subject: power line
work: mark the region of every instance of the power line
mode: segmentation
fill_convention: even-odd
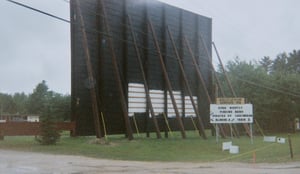
[[[12,0],[7,0],[7,1],[23,7],[37,12],[48,16],[56,19],[67,23],[71,23],[70,21],[52,14],[48,13],[38,9],[32,7]],[[283,91],[279,89],[274,88],[263,85],[250,81],[244,80],[240,78],[237,77],[237,80],[247,83],[251,85],[263,88],[280,93],[288,95],[295,97],[300,97],[300,95],[294,94],[291,92]],[[108,38],[109,37],[113,37],[107,34],[98,30],[93,29],[91,29],[95,31],[93,32],[101,33],[105,35],[106,34]],[[128,40],[122,40],[124,42],[128,42],[126,43],[133,44]],[[213,68],[212,67],[204,66],[205,68],[213,70]],[[64,1],[69,3],[69,1],[67,0],[62,0]],[[145,34],[144,32],[138,31],[139,32],[143,34]],[[167,55],[164,56],[170,57],[172,58],[171,56]],[[143,47],[142,48],[150,50],[148,49],[150,48],[145,48]],[[120,24],[123,25],[127,25],[125,24]],[[208,61],[207,59],[206,61]]]
[[[255,80],[259,81],[255,83],[260,83],[266,85],[272,85],[272,88],[277,89],[282,91],[286,91],[286,92],[295,94],[296,95],[300,95],[300,94],[299,92],[294,90],[290,88],[285,88],[277,84],[272,84],[272,82],[267,82],[265,83],[257,79],[255,79]]]
[[[246,81],[239,78],[238,80],[241,81],[245,81],[243,82],[248,83],[255,86],[270,90],[270,91],[274,91],[276,92],[285,94],[290,95],[296,97],[300,97],[300,95],[294,94],[297,92],[293,92],[285,91],[267,86],[263,84],[259,84],[255,82],[250,81]],[[210,66],[208,60],[205,59],[205,64],[207,64],[208,65],[200,68],[202,68],[209,69],[213,71],[214,71],[214,68]],[[93,12],[92,13],[92,9],[88,9],[88,13],[85,14],[88,15],[98,15],[102,16],[102,14],[101,13]],[[139,47],[147,50],[150,51],[149,54],[155,56],[155,49],[154,51],[148,48],[142,47],[144,46],[139,46]],[[143,35],[148,35],[145,32],[135,28],[135,32],[137,32]],[[114,38],[123,42],[128,42],[126,43],[132,44],[131,41],[127,40],[122,40],[119,38]],[[165,56],[169,58],[173,61],[175,61],[175,58],[172,57],[172,55],[168,55],[162,54]],[[119,24],[126,27],[133,27],[131,26],[127,26],[129,25],[120,22]],[[112,37],[113,39],[113,36],[106,35],[109,37]],[[116,14],[113,14],[113,16],[117,16],[118,17]],[[205,55],[210,57],[212,55]],[[100,33],[98,32],[101,32],[97,30],[96,32]],[[161,42],[164,43],[164,41]],[[188,62],[187,64],[189,64]],[[197,66],[199,66],[198,64]]]
[[[270,87],[263,85],[250,81],[241,79],[242,78],[236,77],[238,81],[242,81],[243,82],[251,85],[254,86],[266,89],[272,91],[283,94],[288,95],[294,97],[300,98],[300,95],[294,94],[290,92],[284,91]]]
[[[26,8],[40,13],[54,18],[64,22],[71,23],[77,25],[79,25],[78,24],[62,18],[49,13],[43,11],[32,7],[12,0],[7,0],[7,1],[15,4]],[[131,41],[118,38],[113,38],[115,37],[111,36],[104,32],[100,31],[96,29],[92,29],[90,28],[86,31],[94,32],[96,33],[105,35],[106,37],[110,37],[120,41],[123,42],[129,43],[130,44],[134,44]],[[153,53],[157,52],[149,49],[149,48],[142,47],[144,46],[138,46],[149,51],[149,55],[151,55],[155,56],[155,54]],[[170,58],[174,58],[172,56],[163,54],[165,56]],[[132,27],[127,25],[126,25],[128,27]],[[99,13],[95,13],[93,14],[97,14]],[[124,25],[126,24],[122,24],[120,25]],[[143,32],[143,34],[147,34],[145,33]],[[207,68],[207,66],[204,67]],[[185,63],[188,64],[190,63]]]
[[[37,12],[51,17],[64,22],[70,23],[70,21],[65,19],[52,14],[48,13],[32,7],[27,5],[23,4],[22,3],[11,0],[7,0],[7,1],[23,7]]]

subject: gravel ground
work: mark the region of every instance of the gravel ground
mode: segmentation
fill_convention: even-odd
[[[155,174],[197,174],[202,173],[229,174],[300,174],[300,162],[273,164],[255,164],[233,163],[197,163],[175,162],[142,162],[99,159],[78,156],[56,155],[44,154],[38,153],[0,150],[0,173],[7,174],[97,174],[101,173],[110,174],[124,173]]]

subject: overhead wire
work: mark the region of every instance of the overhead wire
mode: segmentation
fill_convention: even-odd
[[[82,14],[93,17],[95,16],[93,15],[97,15],[103,17],[103,14],[92,11],[95,9],[89,8],[88,6],[84,7],[88,10],[83,11]],[[140,34],[144,36],[149,36],[149,33],[146,32],[141,29],[134,27],[134,29],[135,33]],[[110,16],[112,16],[112,19],[109,18],[109,15],[108,17],[108,21],[113,21],[113,17],[116,17],[122,18],[122,16],[118,15],[115,13],[111,13]],[[133,26],[129,26],[129,24],[121,22],[118,22],[116,23],[122,27],[131,27]],[[160,38],[157,38],[157,39],[161,45],[167,45],[166,41]],[[191,43],[196,43],[194,42],[199,41],[199,37],[198,40],[192,39],[194,38],[189,38],[189,41],[193,42]],[[159,26],[157,26],[154,22],[153,26],[156,26],[153,28],[164,28],[164,26],[163,25]],[[86,4],[94,5],[91,2],[86,2]],[[149,50],[149,48],[145,48],[145,47],[143,48]],[[195,37],[196,39],[198,38],[196,37]],[[156,49],[154,48],[153,48],[154,50]],[[122,39],[117,39],[120,40]],[[111,10],[113,10],[112,8]],[[201,44],[200,42],[199,44]]]
[[[295,94],[296,95],[300,95],[300,92],[299,91],[295,91],[295,89],[288,88],[281,86],[283,85],[273,83],[269,81],[262,81],[262,79],[259,79],[257,78],[252,80],[257,80],[255,81],[266,85],[271,85],[273,89],[274,88],[282,91],[284,91]],[[297,88],[297,86],[294,87]]]
[[[6,0],[10,2],[18,5],[29,9],[40,13],[46,15],[50,17],[52,17],[61,21],[78,25],[80,24],[76,23],[70,21],[57,16],[43,11],[32,7],[15,1],[11,0]],[[115,37],[111,36],[105,32],[102,32],[98,30],[94,29],[93,29],[86,27],[87,29],[87,33],[94,32],[99,34],[103,34],[104,36],[113,38],[115,40],[119,40],[120,41],[130,43],[128,44],[133,44],[133,42],[128,42],[130,41],[118,38],[114,38]],[[148,48],[141,46],[138,47],[143,47],[141,48],[146,49],[151,51],[153,51]],[[156,55],[151,52],[150,51],[150,55]],[[167,55],[163,54],[163,56],[165,56],[170,57]],[[145,34],[145,32],[140,32],[143,34]],[[125,26],[129,27],[128,25]],[[125,25],[124,23],[123,25]]]
[[[281,89],[269,86],[266,85],[275,85],[270,83],[268,84],[266,84],[262,82],[253,81],[253,79],[251,80],[245,80],[245,77],[242,77],[238,75],[234,74],[230,75],[237,80],[241,82],[243,82],[249,84],[249,85],[265,89],[266,90],[276,92],[281,94],[285,94],[289,96],[294,97],[300,98],[300,94],[296,92],[292,91],[282,90]]]
[[[202,66],[205,67],[207,70],[207,68],[213,70],[213,67],[210,67],[211,62],[207,62],[209,61],[206,59],[205,60],[205,64],[210,65],[208,66]],[[167,55],[163,53],[162,52],[163,56],[169,57],[167,58],[172,58],[169,60],[176,61],[178,60],[175,60],[175,58],[169,55]],[[269,90],[273,89],[273,91],[281,92],[285,92],[280,90],[279,90],[275,88],[265,87],[265,89],[271,89]],[[140,30],[135,29],[135,32],[141,33],[143,35],[148,35],[148,33],[146,33]],[[132,27],[131,26],[127,26],[129,25],[123,23],[119,23],[120,25],[128,27]],[[165,41],[163,40],[159,40],[161,44],[165,44]],[[149,54],[152,55],[156,56],[155,53],[150,52]],[[148,50],[153,51],[148,48],[142,47],[144,49],[148,49],[146,50],[150,51]],[[95,14],[98,15],[103,15],[101,14],[92,12],[90,12]],[[127,42],[128,44],[128,40],[121,40]],[[256,85],[262,87],[264,86],[262,85]],[[292,94],[293,93],[287,92],[288,94]],[[208,55],[206,56],[210,56],[212,55]],[[254,82],[251,84],[255,84]],[[185,48],[184,51],[186,51]],[[156,52],[155,49],[154,52]],[[141,47],[140,45],[139,47]],[[191,63],[190,65],[192,65]]]
[[[56,19],[64,22],[70,23],[70,21],[68,20],[57,16],[43,11],[32,7],[16,1],[10,0],[5,0],[9,2],[10,2],[19,6],[21,6],[28,9],[32,10],[45,15]]]
[[[78,23],[71,22],[71,21],[52,14],[43,11],[25,4],[12,0],[7,0],[7,1],[17,5],[42,14],[56,19],[60,21],[72,24],[78,25]],[[283,94],[284,94],[295,97],[300,97],[299,92],[296,92],[286,91],[267,86],[265,84],[263,85],[247,80],[242,79],[238,77],[237,78],[238,80],[249,84],[255,86],[259,87],[276,92]],[[133,45],[135,43],[130,42],[130,41],[118,38],[113,37],[106,33],[98,30],[96,29],[87,28],[86,32],[97,32],[95,33],[101,34],[106,37],[110,37],[114,39],[115,40],[117,40],[128,43]],[[203,64],[199,65],[198,63],[198,68],[204,68],[212,70],[214,69],[208,64],[212,63],[208,61],[210,60],[205,59],[204,62],[209,66],[203,66]],[[156,56],[157,53],[155,54],[156,51],[149,48],[145,48],[144,46],[137,46],[148,51],[151,51],[147,53],[150,55]],[[169,55],[165,54],[162,55],[166,57],[173,61],[178,61],[175,58]],[[135,32],[136,32],[140,33],[144,35],[148,35],[149,34],[135,28]],[[121,22],[121,25],[123,25],[127,27],[133,27],[126,24],[122,24]],[[184,59],[185,65],[192,65],[191,63],[187,62],[186,63]],[[163,44],[166,44],[165,41],[159,40],[162,41],[159,43]],[[69,3],[69,1],[65,0],[64,1]],[[97,15],[101,15],[103,14],[99,14]],[[184,51],[186,51],[185,48]],[[210,56],[212,55],[207,55]]]
[[[300,98],[300,95],[296,93],[290,91],[286,91],[275,88],[274,87],[266,86],[266,84],[263,84],[263,85],[256,82],[251,81],[240,78],[238,75],[235,75],[235,77],[237,80],[251,85],[254,86],[262,88],[275,92],[287,95],[294,97]]]
[[[285,88],[281,86],[278,84],[273,83],[269,81],[262,81],[262,79],[257,79],[259,78],[254,79],[252,79],[256,77],[252,76],[251,77],[251,81],[249,80],[246,81],[249,82],[254,82],[252,83],[253,85],[258,84],[262,84],[259,86],[264,86],[269,89],[270,88],[272,88],[274,92],[275,91],[279,92],[280,91],[281,93],[284,92],[288,93],[290,95],[296,95],[294,96],[299,95],[300,97],[300,92],[293,90],[289,88]],[[232,76],[237,78],[240,81],[245,79],[242,79],[246,77],[241,77],[241,76],[236,74],[232,74]]]
[[[243,79],[242,79],[238,77],[236,77],[238,81],[239,81],[249,84],[253,86],[267,89],[271,91],[277,92],[282,94],[289,95],[295,97],[300,97],[300,95],[297,95],[284,91],[273,88],[263,85],[250,81]]]

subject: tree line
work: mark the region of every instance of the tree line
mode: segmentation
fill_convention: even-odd
[[[265,130],[278,131],[291,131],[294,125],[293,120],[300,117],[300,50],[295,50],[290,53],[280,53],[274,60],[269,57],[264,57],[257,61],[242,61],[238,58],[235,59],[226,63],[226,72],[238,97],[245,97],[249,103],[252,103],[254,107],[254,117],[261,125]],[[227,97],[232,97],[229,85],[227,83],[223,72],[222,72],[220,67],[217,73],[221,83],[222,89]]]
[[[282,53],[273,59],[269,57],[264,57],[257,61],[243,61],[237,58],[226,63],[226,72],[230,80],[237,97],[242,97],[246,98],[248,102],[253,104],[254,108],[254,117],[265,130],[280,131],[290,131],[293,126],[293,120],[300,117],[300,50],[295,50],[290,53]],[[0,93],[0,114],[21,114],[50,115],[58,121],[70,120],[70,95],[63,95],[49,90],[46,81],[42,81],[35,88],[31,94],[20,93],[8,94]],[[219,97],[233,97],[233,96],[220,66],[217,71],[217,75],[225,95],[218,94]]]
[[[46,81],[42,81],[36,86],[31,94],[25,94],[24,92],[20,93],[10,94],[0,93],[0,115],[37,115],[42,116],[46,114],[50,115],[57,121],[63,121],[70,120],[70,95],[63,95],[49,90],[48,85],[47,87]]]

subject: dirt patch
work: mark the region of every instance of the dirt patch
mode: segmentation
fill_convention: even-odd
[[[298,174],[300,170],[300,164],[298,163],[262,164],[227,163],[197,163],[175,162],[146,162],[126,161],[122,161],[90,158],[78,156],[55,155],[27,152],[10,151],[6,150],[0,150],[0,169],[1,173],[20,174],[94,174],[103,173],[114,174],[121,173],[160,174],[187,174],[210,173],[221,174],[225,173],[238,174],[242,173],[245,174],[261,173],[266,174]]]

